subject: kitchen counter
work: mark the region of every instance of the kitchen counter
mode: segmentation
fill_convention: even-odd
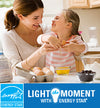
[[[57,83],[100,83],[100,80],[96,80],[94,79],[93,81],[89,82],[81,82],[77,75],[77,73],[73,73],[75,74],[63,75],[55,75],[54,82]]]
[[[100,46],[95,46],[97,47],[88,47],[88,50],[86,54],[84,55],[91,54],[100,54]]]
[[[84,83],[86,82],[81,82],[78,77],[77,74],[78,73],[71,74],[71,73],[68,75],[59,75],[55,74],[54,77],[54,78],[53,82],[42,82],[45,83]],[[14,76],[12,81],[6,83],[30,83],[27,79],[20,76]],[[85,83],[100,83],[100,80],[95,80],[94,78],[94,81],[88,82]],[[33,83],[40,83],[38,82],[30,82]]]
[[[100,52],[100,46],[96,46],[98,47],[88,47],[88,52],[95,52],[93,51],[97,52]]]

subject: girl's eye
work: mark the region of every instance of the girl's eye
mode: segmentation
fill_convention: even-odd
[[[57,17],[54,19],[59,19]]]
[[[56,20],[60,19],[58,18],[60,17],[55,17]]]

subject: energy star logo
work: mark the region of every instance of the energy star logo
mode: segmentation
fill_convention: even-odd
[[[21,84],[1,84],[1,94],[0,92],[1,96],[1,107],[6,107],[4,108],[9,107],[16,107],[14,108],[18,107],[22,108],[23,106],[23,85]]]
[[[60,90],[56,88],[53,88],[51,91],[52,99],[53,97],[53,102],[56,103],[58,102],[58,98],[60,94]]]
[[[15,100],[13,99],[17,100],[15,99],[21,99],[23,94],[23,91],[19,88],[15,86],[7,86],[9,87],[5,87],[1,92],[2,96],[1,94],[2,100],[4,97],[7,101],[7,97],[9,99]],[[11,93],[7,92],[11,90],[12,88],[14,92],[15,89],[15,92]]]

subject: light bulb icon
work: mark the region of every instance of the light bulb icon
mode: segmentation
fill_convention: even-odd
[[[59,95],[60,95],[60,90],[56,88],[53,88],[51,91],[51,93],[53,100],[54,103],[57,103]]]

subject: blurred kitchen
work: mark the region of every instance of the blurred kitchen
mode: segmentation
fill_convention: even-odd
[[[51,25],[52,20],[55,16],[58,13],[63,9],[68,9],[68,8],[73,10],[77,12],[80,17],[80,27],[79,32],[80,30],[82,34],[81,34],[85,42],[88,44],[89,48],[87,54],[100,54],[100,0],[42,0],[44,4],[44,12],[43,23],[48,24],[46,25]],[[0,32],[3,32],[5,30],[3,22],[5,13],[9,8],[13,8],[12,7],[13,0],[0,0]],[[81,68],[83,67],[79,65],[81,65],[80,62],[78,62],[78,70],[82,70],[80,69],[79,68]],[[1,43],[0,45],[0,50],[2,50]],[[98,58],[100,59],[100,55]],[[100,61],[99,62],[100,64]]]

